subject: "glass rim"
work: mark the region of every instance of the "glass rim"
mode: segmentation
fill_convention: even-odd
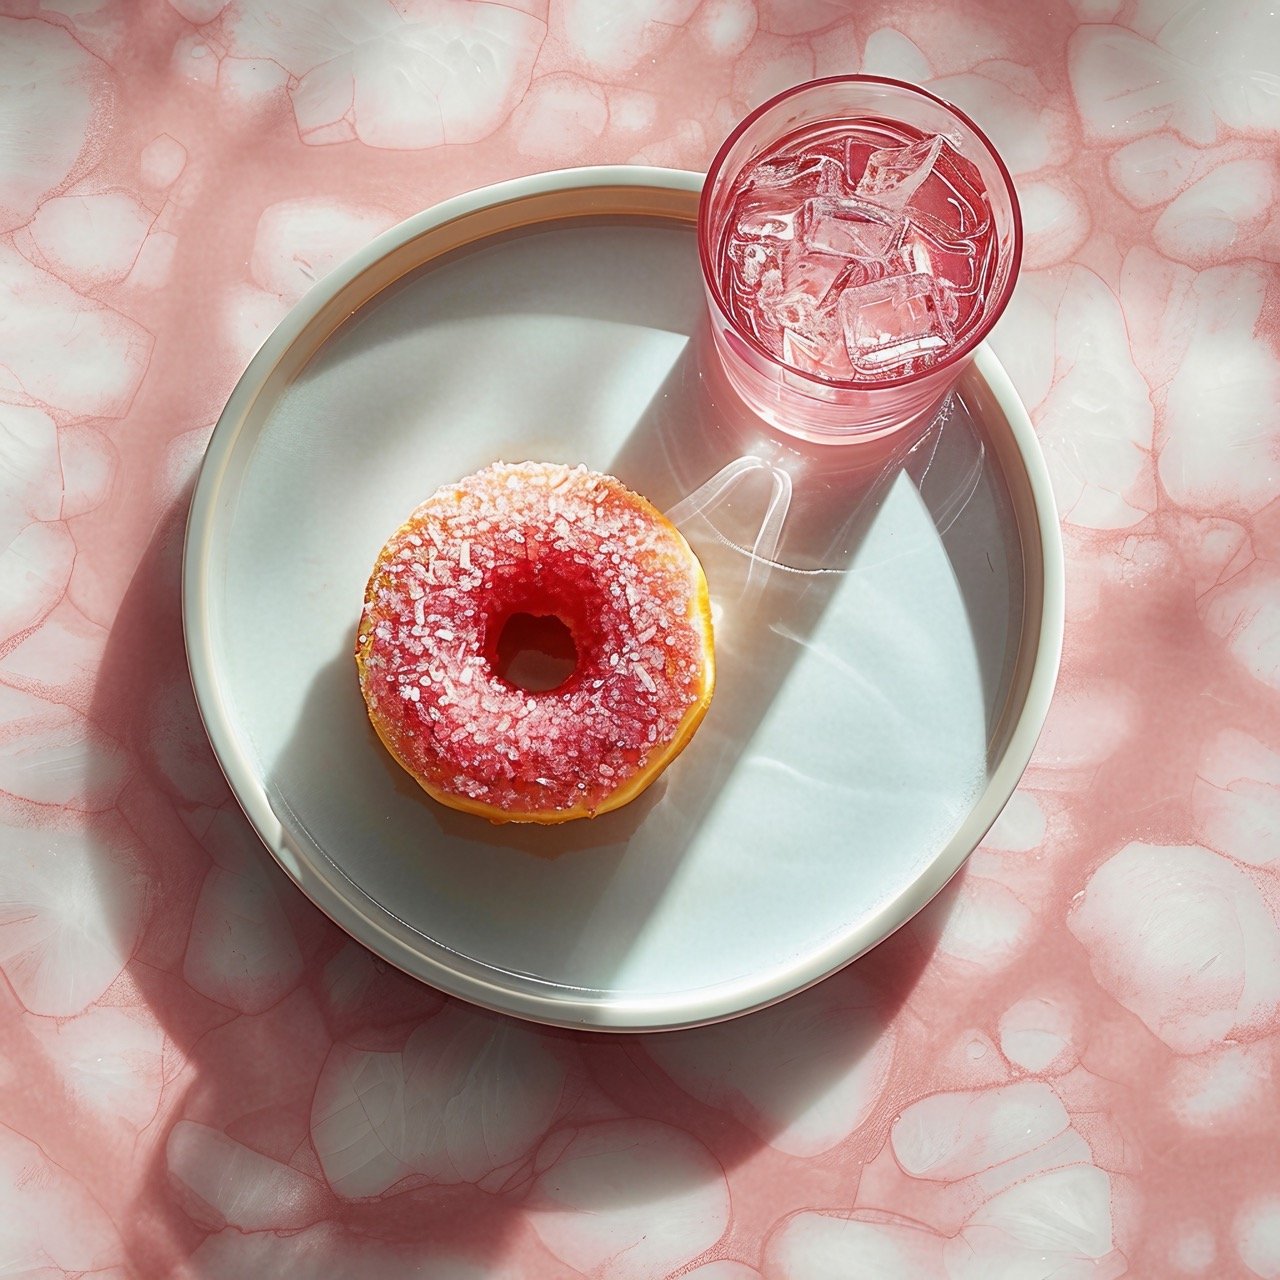
[[[756,107],[739,122],[722,143],[708,167],[698,214],[698,251],[704,283],[714,302],[732,327],[735,336],[780,369],[819,385],[844,390],[869,391],[914,385],[968,358],[1002,316],[1016,285],[1023,249],[1023,230],[1021,210],[1013,179],[1004,161],[984,131],[961,109],[921,86],[893,78],[871,75],[854,74],[816,78],[784,89]],[[712,266],[709,192],[734,145],[763,115],[781,103],[804,92],[825,86],[861,84],[883,86],[927,99],[942,108],[973,132],[994,162],[1002,178],[1011,205],[1012,239],[1007,277],[998,294],[989,302],[982,318],[969,334],[939,361],[918,372],[881,380],[838,379],[795,368],[764,346],[760,340],[740,326],[732,316]]]

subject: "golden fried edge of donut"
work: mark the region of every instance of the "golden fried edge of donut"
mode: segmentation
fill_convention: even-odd
[[[378,737],[389,754],[431,798],[449,808],[483,818],[495,825],[514,823],[556,825],[577,819],[597,817],[627,805],[655,782],[690,742],[709,708],[715,690],[716,672],[709,589],[701,562],[678,529],[648,501],[619,483],[631,499],[648,507],[651,514],[674,534],[686,557],[696,586],[689,621],[699,629],[703,650],[703,682],[697,699],[685,714],[674,736],[666,748],[594,810],[582,806],[564,810],[509,811],[442,790],[426,782],[395,750],[365,699],[367,714]],[[362,646],[357,638],[355,657],[363,697],[366,662],[373,635]],[[366,590],[365,604],[371,604],[378,579],[376,567]],[[396,533],[412,528],[418,520],[416,511]]]

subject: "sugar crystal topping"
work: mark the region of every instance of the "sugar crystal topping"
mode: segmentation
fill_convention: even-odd
[[[360,630],[369,637],[363,688],[371,709],[390,730],[396,753],[434,786],[510,811],[596,805],[672,741],[700,691],[704,659],[688,551],[678,534],[617,481],[577,466],[499,463],[431,495],[387,543],[376,565]],[[494,668],[497,635],[506,619],[516,612],[555,614],[569,626],[578,652],[577,670],[563,686],[533,694],[504,680]]]

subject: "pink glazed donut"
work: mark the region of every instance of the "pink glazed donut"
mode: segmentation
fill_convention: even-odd
[[[434,493],[391,537],[377,558],[367,589],[355,650],[360,682],[372,724],[391,755],[435,800],[494,822],[557,823],[614,810],[639,795],[687,745],[706,712],[714,690],[715,670],[708,590],[702,567],[680,532],[649,503],[612,478],[578,467],[530,462],[494,465]],[[553,689],[531,692],[499,674],[498,641],[510,618],[523,614],[560,619],[571,635],[577,663],[569,677]]]

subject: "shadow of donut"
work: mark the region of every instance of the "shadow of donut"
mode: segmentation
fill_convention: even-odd
[[[151,910],[141,926],[120,892],[116,830],[102,817],[88,815],[90,843],[99,846],[99,903],[128,953],[125,990],[156,1019],[164,1031],[163,1140],[157,1140],[122,1231],[130,1275],[204,1274],[191,1254],[228,1224],[225,1215],[194,1188],[202,1164],[214,1175],[230,1151],[256,1152],[263,1163],[243,1168],[239,1194],[249,1197],[247,1212],[260,1230],[331,1227],[337,1240],[390,1239],[421,1249],[424,1260],[456,1255],[494,1268],[518,1226],[516,1202],[469,1185],[415,1187],[365,1200],[337,1194],[329,1184],[311,1138],[313,1094],[334,1046],[353,1043],[392,1048],[443,1007],[439,994],[397,971],[363,952],[296,889],[269,856],[227,790],[203,731],[188,676],[182,635],[180,564],[189,490],[162,517],[121,602],[94,688],[89,718],[129,749],[137,765],[121,805],[139,840],[137,874],[145,877]],[[362,1007],[340,1007],[334,996],[335,971],[366,976],[369,993]]]

